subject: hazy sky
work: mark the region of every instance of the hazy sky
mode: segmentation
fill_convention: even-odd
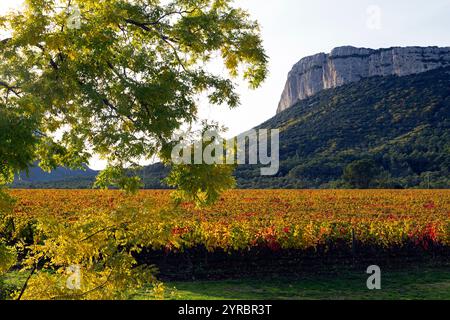
[[[274,115],[289,71],[295,62],[305,56],[321,52],[328,52],[335,47],[345,45],[373,48],[397,46],[426,46],[430,45],[441,46],[450,46],[450,0],[371,0],[235,0],[236,4],[248,9],[252,16],[260,22],[265,46],[270,59],[270,76],[261,88],[251,91],[244,85],[240,87],[242,107],[232,110],[216,107],[202,106],[201,117],[219,121],[230,129],[229,135],[239,134],[261,123]],[[21,2],[17,0],[0,0],[0,12]],[[98,168],[102,166],[101,162],[93,161],[92,166]]]

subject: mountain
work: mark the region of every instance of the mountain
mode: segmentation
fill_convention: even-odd
[[[258,168],[246,166],[238,169],[236,174],[240,188],[335,188],[348,187],[343,178],[345,168],[351,164],[361,160],[369,160],[379,171],[379,177],[369,186],[376,188],[450,188],[450,66],[407,76],[375,76],[334,88],[321,91],[315,95],[302,100],[258,127],[267,129],[280,128],[280,171],[277,177],[261,177]]]
[[[98,171],[93,170],[86,166],[81,170],[73,170],[62,167],[57,168],[50,173],[44,171],[36,164],[30,168],[28,172],[22,172],[16,176],[12,187],[17,188],[75,188],[73,189],[82,188],[87,188],[91,186],[98,173]]]
[[[36,165],[29,169],[29,173],[23,172],[19,175],[15,177],[15,182],[10,186],[13,188],[38,189],[86,189],[92,187],[99,172],[91,169],[85,166],[84,170],[72,170],[65,168],[58,168],[50,173],[45,172]],[[145,184],[145,188],[150,189],[164,189],[168,187],[161,181],[168,175],[169,169],[160,163],[155,164],[145,167],[140,174]]]
[[[357,186],[358,179],[363,178],[369,188],[450,188],[450,66],[446,67],[449,49],[436,47],[424,48],[413,47],[376,50],[345,47],[336,49],[329,55],[319,55],[304,59],[290,72],[285,103],[276,116],[262,124],[257,128],[280,129],[280,172],[274,177],[261,177],[259,166],[239,166],[235,172],[239,188],[345,188]],[[71,188],[89,188],[93,183],[96,173],[91,170],[84,172],[69,172],[65,169],[60,169],[49,175],[32,171],[30,178],[15,182],[14,187]],[[147,188],[166,188],[161,181],[169,172],[161,163],[146,167],[142,174]],[[316,60],[321,63],[307,62]]]
[[[442,67],[450,66],[450,48],[428,47],[396,47],[376,50],[346,46],[333,49],[330,54],[321,53],[301,59],[291,70],[279,103],[277,114],[294,105],[299,101],[314,95],[322,90],[333,88],[374,76],[384,76],[393,75],[404,76],[428,71]]]

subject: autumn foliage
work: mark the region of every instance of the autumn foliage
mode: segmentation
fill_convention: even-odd
[[[118,210],[124,206],[142,211],[148,208],[159,210],[147,212],[144,223],[149,231],[145,240],[145,245],[156,250],[169,250],[178,251],[203,245],[210,251],[221,249],[227,251],[248,249],[257,246],[266,246],[274,250],[283,249],[307,249],[343,241],[351,245],[355,239],[363,244],[388,248],[408,244],[414,244],[427,249],[430,244],[450,245],[450,192],[446,190],[438,191],[412,190],[404,191],[382,190],[357,191],[333,190],[314,191],[288,190],[243,190],[226,192],[215,206],[199,209],[192,203],[186,202],[177,207],[170,204],[170,191],[143,191],[131,197],[117,191],[45,190],[16,190],[11,193],[19,199],[14,216],[26,218],[17,220],[29,221],[39,217],[46,216],[74,223],[85,215]]]

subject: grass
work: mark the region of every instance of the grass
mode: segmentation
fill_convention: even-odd
[[[382,289],[373,291],[367,289],[366,282],[368,275],[363,271],[344,271],[340,274],[315,276],[311,275],[300,278],[279,277],[273,278],[211,281],[173,282],[165,284],[169,291],[174,291],[170,299],[187,300],[450,300],[450,268],[434,268],[430,267],[382,272]],[[9,287],[18,287],[26,275],[14,272],[3,277],[3,283]],[[141,290],[136,294],[129,299],[141,300],[152,299],[151,288]]]
[[[368,276],[364,272],[346,271],[341,274],[333,275],[311,276],[294,279],[288,277],[218,281],[175,282],[165,284],[170,288],[176,288],[176,298],[183,300],[232,300],[236,299],[249,300],[374,300],[401,300],[405,299],[450,300],[450,268],[422,269],[386,272],[382,273],[382,290],[371,291],[367,289],[366,283]],[[145,300],[149,296],[144,291],[132,298]]]

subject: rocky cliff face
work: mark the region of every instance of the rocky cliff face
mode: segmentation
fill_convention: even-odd
[[[330,54],[322,53],[304,58],[297,63],[290,72],[278,107],[277,114],[292,106],[299,101],[309,97],[324,89],[334,88],[348,83],[355,82],[368,77],[393,75],[404,76],[423,72],[450,65],[450,47],[443,48],[435,47],[397,47],[376,50],[346,46],[333,49]]]

